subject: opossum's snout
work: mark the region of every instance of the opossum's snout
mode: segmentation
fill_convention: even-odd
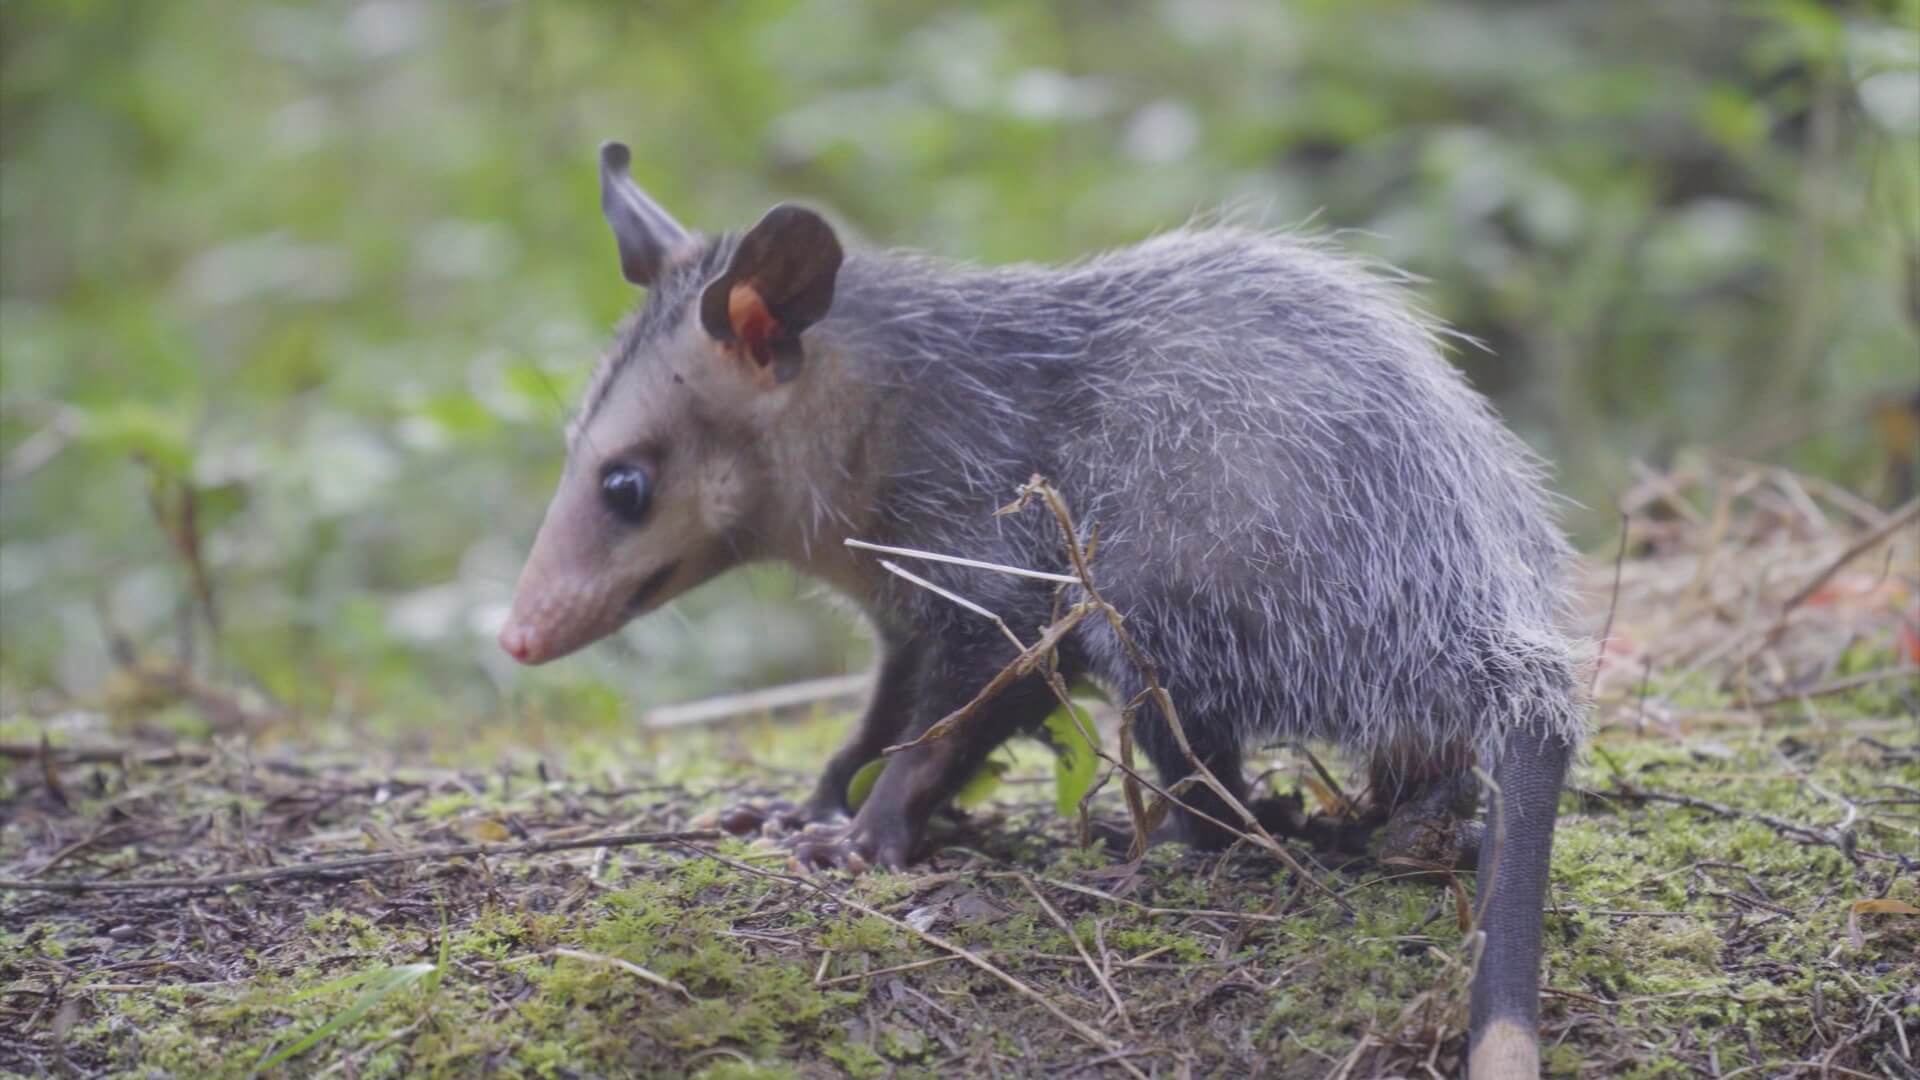
[[[622,605],[612,603],[598,590],[580,583],[558,587],[543,583],[531,588],[523,578],[507,623],[498,635],[501,648],[521,664],[537,665],[562,657],[608,634],[620,624],[612,616]]]
[[[498,637],[501,648],[520,663],[540,664],[571,653],[603,637],[692,584],[672,545],[646,542],[663,539],[655,530],[643,530],[634,523],[650,515],[646,472],[626,465],[604,468],[598,484],[563,483],[550,506],[516,587],[510,614]]]
[[[630,587],[623,581],[604,582],[578,578],[558,581],[545,580],[526,574],[517,588],[511,613],[498,638],[501,648],[519,662],[534,666],[565,656],[612,633],[633,618],[650,610],[674,591],[682,564],[676,561],[642,578]]]
[[[537,665],[571,653],[616,630],[634,614],[628,595],[615,585],[576,578],[555,580],[535,574],[532,562],[517,587],[511,612],[498,638],[502,649],[522,664]]]
[[[527,627],[512,622],[502,628],[498,639],[502,649],[516,660],[524,664],[533,664],[539,662],[536,658],[540,655],[537,648],[537,640]]]

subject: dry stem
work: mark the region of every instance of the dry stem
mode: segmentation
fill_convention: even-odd
[[[402,863],[470,857],[512,856],[599,847],[646,845],[717,839],[724,834],[709,830],[623,833],[562,840],[533,841],[510,844],[475,844],[416,849],[257,870],[203,876],[136,879],[91,879],[56,881],[0,879],[0,891],[97,892],[178,889],[211,889],[269,881],[333,876],[342,873]]]

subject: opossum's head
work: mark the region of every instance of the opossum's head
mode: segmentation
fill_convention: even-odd
[[[779,421],[802,363],[802,331],[827,315],[843,253],[831,227],[814,212],[789,205],[777,206],[746,234],[707,239],[690,233],[647,197],[628,176],[628,148],[610,142],[601,148],[601,199],[627,280],[648,289],[647,303],[624,326],[601,366],[568,434],[568,461],[519,580],[500,644],[514,659],[534,665],[571,653],[754,554],[755,538],[770,525],[764,517],[781,503],[767,434]]]

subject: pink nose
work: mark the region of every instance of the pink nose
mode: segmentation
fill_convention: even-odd
[[[517,661],[524,664],[535,662],[538,653],[536,636],[532,628],[521,624],[509,624],[501,630],[498,641],[502,649]]]

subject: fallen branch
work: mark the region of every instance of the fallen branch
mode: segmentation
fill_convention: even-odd
[[[1614,561],[1612,583],[1608,608],[1598,644],[1588,688],[1588,698],[1593,699],[1606,657],[1618,609],[1625,557],[1629,542],[1632,520],[1630,514],[1622,510],[1619,514],[1621,535]]]
[[[1805,602],[1846,565],[1889,538],[1902,527],[1920,520],[1920,498],[1914,498],[1895,510],[1884,522],[1851,545],[1790,597],[1783,606],[1780,618],[1784,622],[1787,614]]]
[[[325,877],[389,865],[460,858],[510,856],[592,848],[648,845],[719,839],[723,834],[710,830],[620,833],[561,840],[532,841],[512,844],[472,844],[389,852],[311,863],[206,876],[133,879],[88,879],[57,881],[0,879],[0,891],[85,892],[112,892],[175,889],[213,889],[267,881]]]
[[[1905,665],[1880,669],[1832,680],[1797,690],[1783,692],[1747,703],[1748,709],[1758,709],[1798,702],[1805,699],[1839,693],[1902,676],[1920,681],[1920,666]]]
[[[1758,633],[1737,633],[1729,636],[1721,647],[1708,652],[1715,660],[1740,646],[1739,659],[1732,667],[1733,672],[1743,671],[1763,651],[1777,642],[1788,627],[1794,611],[1809,600],[1840,571],[1860,556],[1890,539],[1902,528],[1920,520],[1920,496],[1900,506],[1880,525],[1861,537],[1826,564],[1787,599],[1771,622]],[[1705,661],[1696,661],[1692,668],[1702,667]]]
[[[888,974],[929,967],[962,959],[956,953],[870,970],[819,979],[814,985],[821,988],[846,983],[851,983]]]
[[[993,571],[1016,576],[1067,584],[1077,584],[1079,580],[1071,575],[1029,569],[922,550],[876,544],[862,540],[850,538],[843,542],[851,548]]]
[[[1188,740],[1181,717],[1158,675],[1158,667],[1127,631],[1124,616],[1096,590],[1088,564],[1088,551],[1081,547],[1076,528],[1062,496],[1046,480],[1036,475],[1022,490],[1014,508],[1037,495],[1052,512],[1062,532],[1081,588],[1106,619],[1129,661],[1146,682],[1146,690],[1139,696],[1154,702],[1198,780],[1215,793],[1225,805],[1240,817],[1247,830],[1228,827],[1232,832],[1276,857],[1310,886],[1350,914],[1353,909],[1344,898],[1315,876],[1263,828],[1255,814],[1201,761]],[[1132,713],[1140,702],[1134,701],[1123,709],[1123,726],[1130,726]],[[1140,778],[1129,768],[1128,773],[1138,782]]]
[[[0,757],[21,760],[31,760],[49,756],[59,764],[94,764],[105,763],[153,766],[180,764],[203,764],[213,759],[212,750],[160,749],[142,750],[132,747],[94,746],[55,746],[44,748],[38,743],[24,743],[0,742]]]
[[[1728,912],[1702,912],[1622,909],[1589,909],[1563,908],[1555,914],[1568,915],[1584,915],[1596,917],[1625,918],[1735,919],[1745,919],[1750,913],[1744,911]]]

